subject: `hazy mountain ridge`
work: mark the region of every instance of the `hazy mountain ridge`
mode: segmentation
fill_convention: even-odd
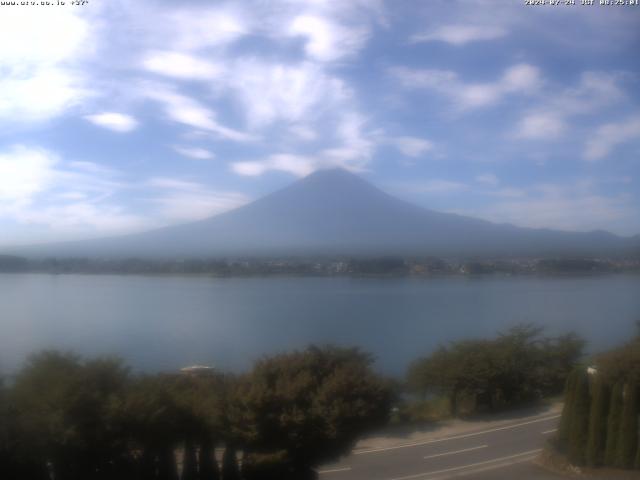
[[[524,228],[425,209],[388,195],[359,177],[341,169],[318,171],[280,190],[239,208],[201,221],[163,228],[143,233],[105,239],[70,242],[7,250],[11,253],[38,255],[79,256],[197,257],[235,255],[378,254],[444,255],[550,255],[568,254],[591,255],[618,253],[640,246],[640,236],[625,238],[601,230],[586,233]]]

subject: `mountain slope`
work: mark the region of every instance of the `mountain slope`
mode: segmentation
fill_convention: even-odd
[[[235,210],[201,221],[116,238],[52,245],[40,250],[50,255],[92,256],[97,255],[163,257],[171,256],[192,257],[227,255],[364,254],[499,255],[593,254],[619,251],[631,245],[631,241],[605,232],[576,233],[539,229],[525,229],[452,214],[441,213],[416,206],[390,196],[355,175],[340,169],[319,171],[283,189]]]

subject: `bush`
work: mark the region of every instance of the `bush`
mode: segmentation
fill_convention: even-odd
[[[290,459],[285,451],[280,451],[273,453],[264,454],[252,452],[244,455],[242,466],[242,472],[243,480],[284,480],[292,478],[293,468]]]

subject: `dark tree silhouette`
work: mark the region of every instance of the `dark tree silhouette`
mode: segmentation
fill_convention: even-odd
[[[589,429],[586,456],[587,464],[592,467],[601,466],[604,462],[604,453],[606,441],[607,419],[608,405],[610,398],[610,390],[601,375],[597,375],[593,385],[593,391],[591,409],[589,423]]]
[[[623,394],[623,406],[621,416],[620,429],[617,452],[616,465],[622,468],[633,468],[638,441],[638,415],[639,411],[638,404],[638,385],[634,382],[630,382],[625,387]]]
[[[583,465],[587,462],[585,457],[589,424],[590,397],[589,392],[589,380],[586,371],[580,371],[574,386],[575,391],[570,422],[568,456],[571,462],[576,465]]]
[[[615,462],[618,455],[619,435],[622,412],[623,392],[624,384],[620,381],[613,386],[611,395],[609,413],[607,421],[606,447],[605,450],[605,465],[614,465]]]

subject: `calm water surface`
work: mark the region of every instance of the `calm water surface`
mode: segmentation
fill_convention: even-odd
[[[432,350],[440,343],[467,337],[490,336],[522,320],[540,323],[552,334],[575,330],[588,339],[592,350],[610,347],[632,335],[634,321],[640,318],[640,274],[584,277],[457,277],[422,279],[290,278],[231,278],[64,275],[0,274],[0,369],[11,372],[30,353],[43,348],[71,349],[86,355],[117,354],[138,370],[172,369],[195,363],[212,364],[224,369],[243,370],[261,355],[314,343],[332,343],[360,346],[376,355],[378,368],[385,373],[401,374],[411,360]]]

